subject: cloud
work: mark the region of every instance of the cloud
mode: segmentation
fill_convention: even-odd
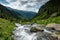
[[[3,4],[10,4],[5,0],[0,0],[0,3]]]
[[[6,0],[6,2],[10,3],[8,5],[4,5],[10,7],[14,9],[22,10],[29,11],[38,12],[39,8],[47,2],[50,0]]]
[[[18,0],[5,0],[8,2],[16,2]]]

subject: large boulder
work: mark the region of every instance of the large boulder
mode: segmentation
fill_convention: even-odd
[[[60,30],[60,24],[52,23],[46,25],[47,28],[51,28],[56,30]]]
[[[31,30],[30,28],[30,32],[37,32],[41,31],[42,33],[43,29],[44,31],[45,25],[41,24],[35,24],[37,23],[33,24]]]
[[[30,32],[40,32],[38,31],[42,32],[44,32],[42,31],[44,30],[39,27],[32,27],[30,30]]]

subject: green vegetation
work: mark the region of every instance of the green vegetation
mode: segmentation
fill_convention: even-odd
[[[37,23],[41,24],[45,24],[45,25],[49,23],[60,23],[60,1],[58,0],[51,0],[48,2],[40,8],[38,13],[37,14],[31,21]]]
[[[36,21],[38,24],[42,24],[46,25],[50,23],[56,23],[60,24],[60,16],[58,16],[58,17],[46,19],[47,20],[40,20]]]
[[[14,26],[15,27],[14,23],[11,22],[7,20],[0,18],[0,40],[13,40],[13,38],[11,37]]]
[[[42,20],[37,20],[39,19],[35,20],[33,20],[26,22],[28,21],[24,21],[24,23],[22,20],[21,24],[34,24],[32,23],[42,24],[46,25],[50,23],[56,23],[60,24],[60,16],[57,17],[51,18],[50,18]]]
[[[13,21],[14,22],[18,22],[25,19],[24,18],[21,14],[19,14],[13,10],[10,10],[4,6],[0,4],[0,18],[6,19],[12,22]]]
[[[38,19],[39,20],[51,18],[55,17],[60,16],[60,1],[58,0],[52,0],[48,2],[40,8],[38,14],[32,19],[37,20]]]
[[[59,23],[60,25],[60,0],[52,0],[46,3],[46,4],[42,6],[37,14],[33,19],[29,20],[24,20],[26,19],[22,17],[24,16],[20,16],[20,14],[18,14],[12,10],[12,11],[7,9],[7,8],[1,5],[0,6],[0,40],[12,40],[14,39],[10,36],[14,33],[12,33],[14,27],[15,27],[14,23],[17,22],[23,24],[33,24],[34,23],[47,25],[49,23]],[[13,22],[13,23],[12,24],[12,22]]]

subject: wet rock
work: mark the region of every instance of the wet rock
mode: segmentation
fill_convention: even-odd
[[[38,35],[37,40],[58,40],[58,37],[55,37],[51,36],[51,34],[46,33],[42,32],[38,32],[37,35]]]
[[[46,27],[48,28],[51,28],[55,30],[60,30],[60,24],[52,23],[48,24],[47,25]]]
[[[45,30],[45,25],[41,24],[35,24],[37,23],[33,24],[30,30],[30,32],[40,32],[38,31],[43,32],[44,28]]]
[[[38,31],[42,32],[45,31],[39,27],[32,27],[30,30],[30,32],[40,32]]]
[[[60,35],[58,35],[58,40],[60,40]]]
[[[58,37],[58,40],[60,40],[60,35],[55,34],[55,35],[53,33],[52,37],[54,35],[54,37]]]

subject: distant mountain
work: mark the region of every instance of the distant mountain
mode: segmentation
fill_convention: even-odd
[[[28,20],[33,18],[36,14],[36,12],[28,11],[18,10],[7,7],[7,9],[12,10],[19,14],[21,14],[24,18]]]
[[[34,17],[36,14],[35,12],[31,12],[27,11],[18,10],[7,7],[4,6],[0,4],[0,18],[4,18],[12,21],[15,20],[15,21],[22,20],[28,20]]]
[[[39,10],[38,14],[34,17],[35,20],[39,20],[51,18],[55,17],[60,16],[60,0],[51,0],[42,6],[41,7]]]
[[[10,20],[11,21],[15,20],[16,21],[24,19],[23,15],[22,17],[21,14],[16,14],[18,13],[12,10],[6,9],[8,8],[0,4],[0,18],[4,18]]]

